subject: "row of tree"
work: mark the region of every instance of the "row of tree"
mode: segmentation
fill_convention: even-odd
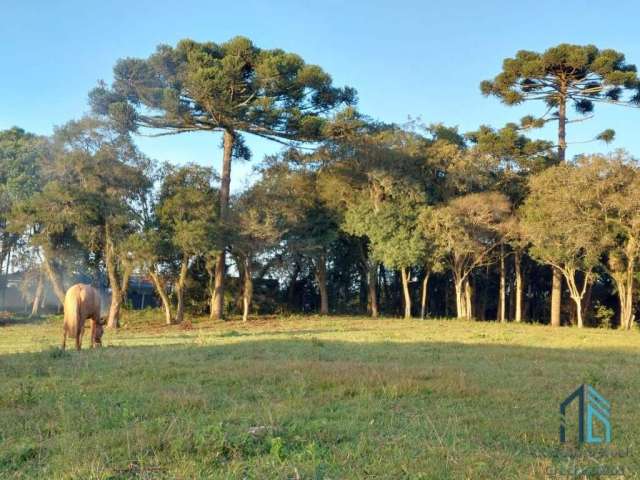
[[[335,87],[325,71],[281,50],[261,50],[243,37],[221,44],[181,41],[175,48],[163,45],[148,59],[122,59],[115,65],[113,84],[100,83],[89,95],[93,115],[60,127],[47,139],[16,128],[0,133],[0,265],[30,272],[25,281],[36,309],[46,282],[62,302],[66,280],[79,273],[106,274],[111,292],[109,325],[116,328],[131,274],[145,275],[153,282],[168,323],[182,322],[187,308],[219,318],[238,308],[246,320],[250,312],[307,311],[413,315],[456,315],[462,318],[532,320],[584,324],[611,321],[616,302],[620,328],[631,328],[634,318],[640,226],[639,192],[640,166],[627,154],[581,156],[565,161],[567,106],[573,104],[582,121],[597,101],[632,106],[640,101],[637,72],[620,53],[591,46],[560,45],[540,54],[523,51],[505,61],[503,70],[494,80],[481,83],[482,93],[499,96],[508,105],[539,99],[547,104],[547,113],[496,129],[485,126],[467,134],[440,124],[387,124],[370,119],[355,110],[355,90]],[[136,147],[131,134],[171,134],[204,130],[222,133],[223,155],[221,176],[205,166],[161,164],[144,156]],[[258,164],[259,179],[245,191],[230,195],[232,159],[251,158],[243,136],[249,134],[283,143],[283,150]],[[558,143],[527,138],[524,131],[557,121]],[[606,130],[597,139],[611,142],[614,131]],[[563,289],[572,301],[561,313]]]

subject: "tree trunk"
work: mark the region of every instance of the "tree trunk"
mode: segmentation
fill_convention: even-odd
[[[120,324],[120,317],[123,300],[120,289],[112,287],[111,290],[111,301],[109,310],[107,323],[107,327],[112,328],[119,328]],[[112,285],[114,284],[110,282]]]
[[[162,304],[165,316],[165,324],[168,325],[172,324],[171,306],[169,298],[164,286],[164,282],[160,278],[156,271],[150,272],[150,276],[155,287]]]
[[[409,280],[410,272],[404,267],[399,271],[401,272],[402,286],[404,302],[404,318],[407,319],[411,318],[411,299],[409,287]]]
[[[251,256],[246,256],[244,260],[244,277],[243,300],[243,320],[245,323],[248,319],[252,299],[253,291],[253,283],[251,265]]]
[[[515,273],[515,322],[520,322],[524,319],[522,317],[523,309],[522,303],[523,297],[523,279],[521,267],[522,257],[521,251],[517,248],[515,251],[514,263]]]
[[[582,298],[578,297],[571,296],[571,297],[575,304],[576,312],[576,316],[578,328],[583,328],[583,319]]]
[[[188,258],[186,254],[181,263],[179,277],[176,286],[177,305],[176,314],[176,323],[181,324],[184,319],[184,292],[188,270]]]
[[[422,285],[421,302],[421,319],[425,319],[428,314],[428,283],[430,275],[430,271],[426,270],[425,275],[423,279]]]
[[[207,285],[209,297],[209,320],[214,320],[214,318],[215,292],[214,286],[215,280],[215,265],[217,262],[217,258],[212,260],[210,257],[207,257],[205,264],[205,268],[207,272],[208,276],[208,285]]]
[[[498,321],[502,323],[506,322],[506,277],[504,245],[501,242],[500,246],[499,269],[499,288],[498,311]]]
[[[631,330],[634,321],[633,306],[634,270],[634,266],[635,258],[631,258],[628,262],[627,270],[625,271],[612,272],[611,275],[615,282],[618,295],[620,310],[620,328],[626,330]]]
[[[6,293],[8,285],[8,280],[11,261],[12,249],[13,245],[10,245],[8,251],[6,259],[6,267],[4,275],[4,280],[2,284],[2,304],[3,308],[6,307]],[[0,268],[2,265],[0,262]]]
[[[377,318],[379,316],[379,312],[377,295],[378,271],[379,267],[377,263],[371,261],[368,267],[368,308],[370,313],[373,318]]]
[[[223,237],[221,244],[221,250],[217,260],[215,273],[213,302],[211,316],[214,319],[222,319],[224,316],[224,287],[226,270],[225,251],[227,245],[225,232],[228,225],[226,225],[230,193],[231,165],[234,145],[235,141],[235,133],[225,129],[223,139],[223,160],[220,190],[220,223],[222,227]]]
[[[560,315],[561,301],[562,279],[562,274],[560,270],[555,267],[552,267],[552,273],[553,277],[552,282],[551,313],[551,325],[555,327],[559,327],[561,323]]]
[[[111,293],[111,302],[108,315],[107,326],[110,328],[118,328],[123,299],[123,292],[118,279],[115,248],[110,233],[110,228],[108,224],[105,227],[105,260]]]
[[[456,310],[457,318],[460,319],[467,318],[466,309],[466,303],[464,300],[464,280],[454,280],[456,301]]]
[[[558,104],[558,159],[559,163],[565,162],[566,152],[566,124],[567,120],[566,115],[566,102],[567,86],[563,84],[560,88]]]
[[[40,304],[41,303],[44,290],[44,276],[42,270],[38,274],[38,281],[37,285],[32,304],[32,308],[29,317],[31,318],[38,315]]]
[[[590,284],[591,275],[591,271],[584,272],[583,287],[578,287],[576,276],[578,272],[573,269],[565,268],[562,272],[567,283],[571,298],[574,302],[577,322],[579,328],[582,328],[584,324],[583,319],[583,300]]]
[[[43,251],[43,266],[53,290],[56,297],[61,305],[65,304],[64,303],[65,291],[63,287],[62,282],[52,263],[50,258],[46,251]]]
[[[558,163],[564,163],[566,155],[566,121],[566,85],[562,84],[560,90],[560,96],[558,106]],[[561,273],[557,268],[552,267],[553,271],[551,303],[551,326],[560,326],[561,322],[560,316],[561,312],[562,278]]]
[[[474,318],[473,315],[473,311],[472,307],[473,303],[472,299],[473,295],[473,290],[470,281],[469,276],[466,276],[464,283],[464,298],[465,304],[466,318],[470,319]]]
[[[329,311],[329,306],[327,285],[326,276],[326,259],[324,255],[320,255],[316,262],[315,275],[319,290],[320,296],[320,315],[328,315]]]
[[[634,322],[633,305],[633,278],[631,278],[630,283],[627,288],[622,291],[619,291],[620,311],[621,320],[620,323],[621,328],[629,331],[632,327]]]

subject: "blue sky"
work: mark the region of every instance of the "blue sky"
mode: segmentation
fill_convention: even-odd
[[[507,107],[480,94],[478,83],[498,73],[503,59],[520,49],[541,50],[561,42],[595,45],[624,51],[629,62],[640,66],[640,37],[636,31],[640,4],[632,0],[611,3],[565,0],[528,2],[498,1],[299,1],[175,1],[153,0],[65,1],[23,0],[3,3],[0,33],[0,130],[15,125],[40,134],[51,134],[53,127],[87,112],[87,93],[100,78],[110,81],[112,68],[118,57],[147,57],[159,43],[175,44],[181,37],[222,42],[238,34],[250,37],[259,47],[284,49],[300,54],[307,62],[321,65],[339,85],[351,85],[359,91],[359,109],[377,119],[403,123],[409,116],[421,118],[424,123],[439,122],[459,126],[461,131],[473,130],[482,123],[498,126],[532,112],[541,112],[541,105]],[[640,157],[640,139],[637,132],[640,110],[597,105],[595,119],[569,126],[569,141],[586,141],[605,128],[614,128],[618,135],[613,145],[581,144],[569,146],[569,154],[624,148]],[[137,138],[142,150],[156,159],[182,163],[190,161],[214,166],[218,171],[220,163],[219,138],[210,132],[159,138]],[[234,164],[233,187],[236,191],[251,180],[251,164]],[[255,164],[264,154],[278,151],[279,146],[250,138]],[[540,137],[553,138],[552,129],[536,132]]]

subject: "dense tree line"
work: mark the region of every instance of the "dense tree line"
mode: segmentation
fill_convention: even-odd
[[[621,53],[589,46],[560,45],[541,53],[522,51],[504,62],[503,72],[481,85],[482,94],[498,96],[508,105],[539,99],[547,105],[547,113],[498,128],[483,125],[469,133],[437,123],[389,124],[372,119],[357,110],[355,89],[335,87],[329,74],[289,52],[257,49],[247,38],[236,38],[222,44],[182,41],[175,47],[161,45],[148,59],[122,59],[115,65],[112,85],[101,82],[89,95],[92,115],[58,127],[50,137],[39,137],[16,127],[0,133],[0,265],[6,274],[12,269],[24,271],[24,291],[36,310],[47,284],[61,302],[69,281],[80,273],[107,277],[111,294],[109,325],[117,328],[131,275],[141,275],[152,281],[168,324],[185,322],[185,312],[208,313],[213,319],[239,312],[246,321],[251,314],[302,312],[433,316],[593,325],[616,325],[629,330],[635,319],[640,233],[640,164],[626,152],[567,158],[567,124],[590,117],[596,102],[631,105],[640,103],[640,81]],[[194,131],[215,131],[222,137],[223,157],[221,174],[200,165],[160,164],[139,152],[132,137],[136,134],[166,135]],[[258,180],[243,192],[230,193],[232,160],[250,157],[245,135],[256,135],[282,144],[282,151],[257,164]],[[527,132],[552,121],[558,124],[558,142],[530,139]],[[614,132],[608,128],[594,140],[612,141]],[[579,118],[569,119],[566,106],[573,105]]]

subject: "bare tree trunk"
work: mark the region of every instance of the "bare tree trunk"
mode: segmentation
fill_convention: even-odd
[[[205,268],[207,272],[208,278],[208,285],[207,285],[209,297],[209,319],[214,320],[215,291],[214,285],[215,279],[215,265],[217,261],[217,256],[215,260],[207,256],[205,263]]]
[[[29,317],[31,318],[38,315],[40,303],[41,303],[44,290],[44,275],[42,269],[38,274],[38,281],[37,285],[32,304],[32,308]]]
[[[118,328],[123,300],[123,291],[121,287],[117,272],[117,262],[115,248],[111,237],[109,224],[105,225],[105,260],[111,293],[111,302],[108,315],[107,326],[110,328]]]
[[[427,308],[428,306],[428,285],[430,274],[429,270],[426,270],[425,275],[422,282],[421,305],[421,319],[425,319],[428,314]]]
[[[234,132],[225,129],[223,139],[223,161],[220,191],[220,222],[222,226],[222,232],[226,232],[227,213],[228,211],[230,192],[231,166],[235,136]],[[214,291],[212,310],[212,319],[222,319],[224,316],[224,289],[226,264],[225,257],[225,250],[227,242],[223,240],[221,247],[221,251],[218,257],[215,270]],[[227,235],[224,235],[225,240]]]
[[[320,255],[316,262],[315,275],[319,290],[321,303],[320,304],[320,315],[328,315],[329,311],[329,306],[327,285],[326,278],[326,259],[324,255]]]
[[[455,292],[456,300],[456,308],[457,318],[460,319],[467,318],[466,307],[466,303],[464,300],[465,295],[464,294],[464,281],[460,280],[454,279]]]
[[[562,273],[556,267],[552,267],[553,280],[552,281],[551,313],[551,325],[558,328],[561,324],[560,314],[561,302],[562,278]]]
[[[107,323],[107,327],[112,328],[119,328],[120,324],[120,317],[123,300],[120,289],[111,287],[111,301],[109,310]]]
[[[160,278],[157,272],[153,271],[149,273],[158,294],[161,300],[165,316],[165,324],[168,325],[172,324],[171,306],[170,302],[169,297],[165,289],[164,282]]]
[[[583,328],[583,317],[582,302],[580,297],[575,297],[572,295],[571,297],[575,304],[576,311],[576,315],[578,328]]]
[[[473,290],[470,281],[469,276],[466,276],[464,283],[464,295],[466,316],[469,320],[474,318],[473,311]]]
[[[506,279],[504,246],[501,242],[500,247],[499,270],[500,279],[499,280],[499,291],[498,314],[498,320],[502,323],[506,322]]]
[[[6,264],[6,267],[4,275],[4,281],[2,284],[2,306],[5,307],[6,305],[6,293],[8,285],[8,280],[11,261],[12,249],[13,245],[9,245]],[[0,263],[0,268],[2,265]]]
[[[578,327],[582,328],[584,324],[583,321],[583,300],[590,284],[591,272],[584,272],[583,287],[578,287],[576,276],[577,272],[571,269],[565,268],[562,273],[563,273],[568,286],[571,298],[574,302]]]
[[[186,254],[181,263],[179,277],[176,286],[177,305],[176,314],[176,323],[181,324],[184,319],[184,292],[188,270],[188,258]]]
[[[634,271],[635,258],[630,258],[626,271],[612,272],[611,275],[615,282],[617,291],[620,308],[620,328],[626,330],[631,330],[634,321],[633,306]]]
[[[377,318],[379,315],[378,303],[377,294],[378,272],[379,267],[376,262],[370,262],[368,266],[368,305],[370,313],[373,318]]]
[[[53,290],[56,297],[61,305],[65,304],[64,303],[65,291],[63,287],[62,282],[52,263],[47,251],[43,249],[43,266]]]
[[[245,323],[248,319],[253,293],[253,284],[251,264],[251,258],[248,254],[244,259],[244,277],[243,300],[243,320]]]
[[[400,271],[401,275],[404,303],[404,318],[407,319],[411,318],[411,299],[409,285],[409,278],[410,274],[407,268],[403,267]]]
[[[521,269],[522,255],[521,251],[517,248],[515,251],[514,263],[515,273],[515,322],[520,322],[523,320],[522,316],[523,310],[522,306],[523,294],[523,278]]]
[[[560,89],[560,96],[558,104],[558,159],[559,163],[565,162],[566,150],[566,91],[567,87],[563,84]],[[551,326],[560,326],[561,322],[560,313],[561,315],[562,276],[556,267],[552,267],[553,270],[551,304]]]

